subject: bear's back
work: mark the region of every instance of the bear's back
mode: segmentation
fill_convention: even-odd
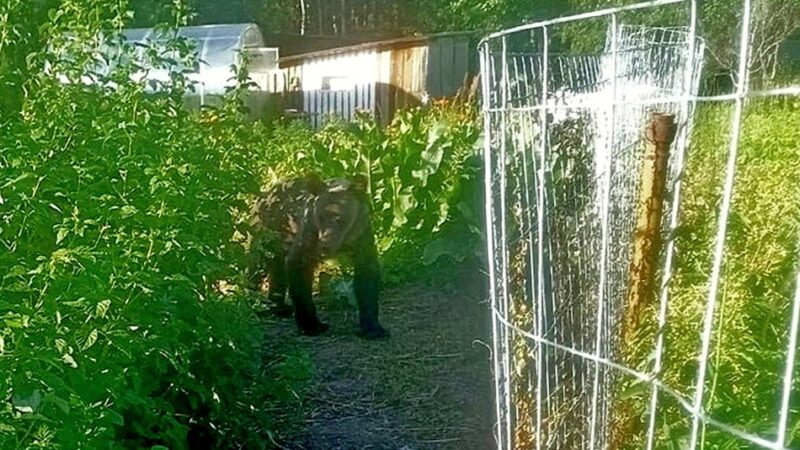
[[[253,208],[253,225],[256,230],[277,235],[286,251],[290,248],[300,231],[307,210],[314,198],[313,188],[308,180],[299,178],[278,182],[272,186],[260,196]]]

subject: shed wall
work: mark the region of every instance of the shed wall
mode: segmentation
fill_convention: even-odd
[[[321,127],[328,116],[335,115],[348,121],[353,119],[357,111],[362,110],[374,112],[376,107],[376,89],[379,73],[379,62],[378,53],[374,50],[307,59],[298,65],[281,69],[282,75],[274,77],[273,92],[290,91],[284,97],[284,102],[288,102],[287,107],[301,110],[308,116],[312,126],[316,128]]]
[[[426,91],[428,56],[428,46],[426,42],[425,45],[394,49],[391,52],[391,70],[389,84],[389,108],[392,113],[403,108],[419,105]]]
[[[309,116],[312,126],[319,127],[327,116],[335,114],[346,120],[351,120],[357,110],[369,111],[385,124],[391,121],[396,111],[403,108],[420,105],[426,97],[443,97],[455,94],[465,81],[470,69],[470,41],[466,36],[449,36],[381,48],[363,49],[327,55],[314,55],[298,60],[272,74],[268,84],[269,92],[280,93],[283,107],[301,110]]]
[[[428,55],[426,91],[432,97],[443,97],[455,94],[465,81],[470,69],[470,43],[467,37],[444,37],[430,42]]]

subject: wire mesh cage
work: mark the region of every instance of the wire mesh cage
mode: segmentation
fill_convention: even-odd
[[[479,46],[482,77],[488,271],[493,320],[493,344],[498,448],[574,449],[669,448],[784,449],[800,441],[800,406],[796,400],[800,382],[795,376],[800,316],[800,279],[797,234],[800,229],[800,170],[788,169],[797,154],[797,129],[788,118],[800,116],[800,85],[754,90],[748,76],[752,43],[765,41],[751,32],[751,3],[743,0],[734,92],[709,96],[697,95],[706,46],[697,35],[697,2],[693,0],[656,0],[515,27],[486,37]],[[603,47],[595,53],[563,53],[558,33],[561,28],[598,20],[607,26]],[[653,27],[619,20],[629,13],[678,6],[688,13],[687,27]],[[681,220],[688,220],[691,233],[679,241]],[[684,263],[677,261],[677,243],[683,243]],[[689,198],[684,218],[682,195]],[[742,173],[737,192],[737,165]]]
[[[696,93],[703,46],[699,39],[692,42],[687,29],[646,27],[622,24],[609,28],[603,53],[592,55],[544,54],[537,35],[510,50],[513,35],[486,40],[482,48],[482,62],[487,73],[485,97],[489,128],[499,133],[487,133],[489,153],[497,157],[491,161],[492,222],[495,290],[502,326],[518,328],[550,342],[607,357],[613,356],[620,297],[625,288],[630,249],[623,238],[632,232],[639,162],[641,158],[641,127],[650,108],[661,107],[680,116],[686,124],[690,115],[687,104],[675,100]],[[526,371],[528,344],[514,333],[499,329],[501,349],[509,359],[496,367],[505,383],[499,386],[501,417],[507,438],[523,442],[538,437],[553,448],[585,448],[591,434],[601,439],[608,424],[607,410],[596,402],[606,399],[612,373],[539,343],[533,348],[536,367]],[[538,387],[527,412],[511,404],[515,386],[523,386],[509,379],[524,374]],[[578,424],[595,429],[583,431]]]
[[[493,339],[498,448],[542,449],[663,448],[655,435],[656,419],[667,406],[658,397],[664,394],[672,400],[670,406],[689,413],[685,446],[695,448],[708,423],[738,437],[747,446],[756,444],[766,448],[785,448],[786,431],[773,441],[715,420],[703,411],[709,345],[727,220],[732,182],[725,183],[700,345],[694,393],[675,391],[661,381],[669,283],[674,257],[673,234],[677,226],[681,175],[698,101],[729,101],[734,104],[727,180],[733,174],[743,99],[750,95],[796,95],[796,87],[757,94],[746,91],[746,65],[741,65],[737,93],[707,99],[697,96],[705,45],[696,32],[696,3],[678,0],[649,2],[516,27],[486,37],[480,44],[483,102],[487,245],[493,324]],[[658,282],[649,287],[657,305],[649,334],[651,354],[630,356],[624,348],[634,271],[641,256],[636,254],[637,210],[641,207],[648,145],[658,141],[651,133],[669,121],[669,140],[673,147],[664,163],[663,214],[657,215],[656,239],[666,244],[658,259]],[[607,24],[603,48],[595,54],[562,53],[554,36],[556,28],[598,18]],[[622,12],[664,7],[669,4],[687,4],[692,13],[687,27],[653,27],[619,21]],[[628,391],[643,392],[648,411],[634,411],[625,399]],[[741,60],[746,61],[748,39],[743,36]],[[622,441],[633,435],[645,437],[634,444]],[[791,374],[794,354],[791,350],[786,372]],[[793,321],[789,336],[797,336],[797,324]]]

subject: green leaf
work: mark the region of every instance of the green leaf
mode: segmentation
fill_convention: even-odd
[[[111,304],[111,302],[108,298],[97,303],[96,307],[95,308],[95,314],[96,316],[101,318],[105,318]]]
[[[112,409],[107,409],[103,414],[104,418],[108,418],[109,422],[115,425],[119,426],[123,426],[125,422],[123,417],[118,413]]]
[[[19,392],[15,390],[11,402],[14,408],[21,413],[32,413],[36,411],[41,403],[42,399],[41,393],[38,389],[34,389],[29,392]]]
[[[639,397],[650,390],[650,385],[639,380],[636,380],[624,389],[619,398],[622,400],[628,400],[634,398]]]
[[[93,329],[89,334],[81,348],[81,349],[85,351],[86,350],[93,346],[96,342],[98,337],[98,331],[97,329]]]
[[[445,119],[439,119],[433,124],[429,130],[428,135],[427,146],[430,148],[446,134],[449,128],[449,125]]]
[[[120,210],[120,213],[124,219],[134,215],[138,213],[138,209],[133,206],[129,205],[125,205],[127,206],[123,206]]]
[[[4,273],[4,278],[18,277],[26,274],[30,271],[27,268],[21,265],[16,265],[9,269],[7,273],[5,275]]]
[[[62,361],[66,364],[73,368],[77,368],[78,367],[77,363],[72,356],[68,353],[64,353],[62,356]]]
[[[65,238],[68,234],[69,233],[69,229],[65,227],[60,227],[57,232],[56,240],[56,244],[60,244]]]
[[[51,403],[57,407],[65,414],[70,414],[70,407],[67,401],[59,397],[54,394],[48,394],[45,398],[45,403]]]
[[[7,327],[12,328],[19,329],[27,327],[29,322],[29,317],[21,315],[17,313],[8,313],[4,319],[4,321]]]
[[[5,189],[11,186],[32,176],[32,174],[30,173],[25,173],[21,175],[20,175],[13,179],[8,181],[1,186],[0,185],[0,189]]]

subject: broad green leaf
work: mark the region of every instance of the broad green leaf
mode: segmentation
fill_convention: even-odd
[[[431,147],[445,135],[449,129],[449,125],[446,120],[442,119],[438,119],[430,128],[428,134],[427,146]]]
[[[118,413],[112,409],[107,409],[103,412],[104,417],[108,418],[110,423],[119,426],[123,426],[125,422],[123,417]]]
[[[45,402],[54,404],[57,407],[65,414],[70,414],[70,407],[68,402],[54,394],[51,393],[46,396],[44,400]]]
[[[18,411],[24,413],[32,413],[37,410],[42,400],[42,394],[38,389],[34,389],[28,392],[20,392],[15,390],[11,400],[13,407]]]
[[[22,315],[15,313],[9,313],[4,317],[4,321],[7,327],[12,328],[16,328],[18,329],[27,327],[29,322],[29,317],[26,315]]]
[[[98,337],[98,333],[97,329],[93,329],[86,338],[86,339],[84,343],[81,348],[81,349],[85,351],[86,350],[93,346],[96,342]]]
[[[69,233],[69,229],[65,227],[60,227],[57,232],[56,240],[56,244],[60,244],[66,237]]]
[[[96,316],[101,318],[105,318],[111,304],[111,302],[108,298],[97,303],[96,307],[95,308],[95,314]]]
[[[64,353],[62,356],[62,361],[66,364],[73,368],[77,368],[78,366],[77,362],[74,359],[69,353]]]

